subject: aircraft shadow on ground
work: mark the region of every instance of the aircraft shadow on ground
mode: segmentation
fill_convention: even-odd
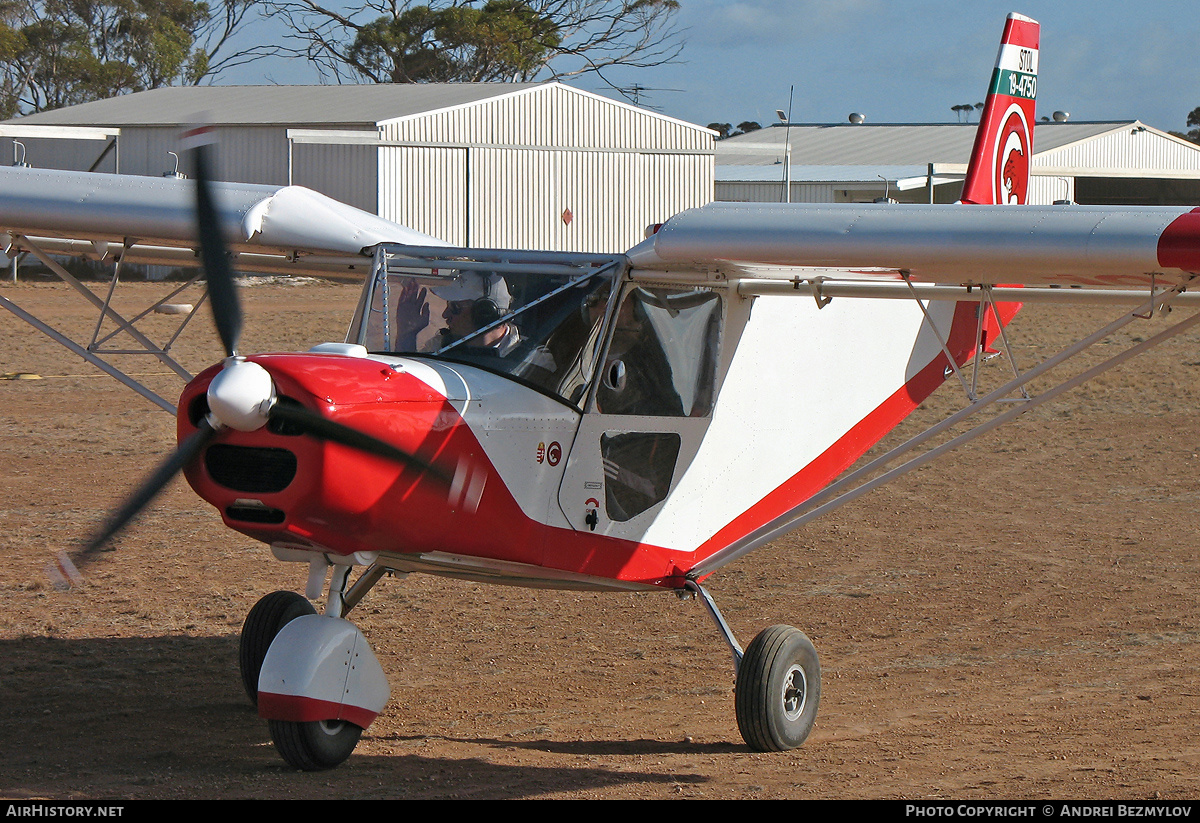
[[[562,790],[580,791],[629,784],[692,784],[706,781],[702,775],[610,768],[589,764],[575,767],[498,764],[479,757],[440,757],[404,752],[391,756],[356,754],[335,772],[301,773],[288,768],[273,750],[267,727],[242,692],[237,665],[237,637],[170,637],[83,639],[28,637],[0,640],[0,685],[5,695],[0,714],[0,795],[10,797],[122,796],[153,797],[164,791],[176,797],[194,783],[201,796],[238,796],[238,787],[252,784],[257,797],[276,788],[293,798],[298,791],[316,796],[387,795],[426,797],[533,797]],[[379,740],[429,740],[580,756],[665,754],[693,748],[679,743],[647,740],[562,742],[390,735]],[[365,781],[360,791],[353,786],[359,778]]]

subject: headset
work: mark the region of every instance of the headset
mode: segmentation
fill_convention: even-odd
[[[476,329],[481,329],[499,320],[504,315],[495,300],[490,297],[477,298],[471,305],[470,312],[472,322]]]

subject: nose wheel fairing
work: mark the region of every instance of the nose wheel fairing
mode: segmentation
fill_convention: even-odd
[[[347,620],[320,615],[307,615],[291,621],[280,630],[268,650],[259,675],[258,694],[258,713],[265,719],[298,722],[344,721],[366,729],[383,708],[391,693],[381,666],[358,628]]]

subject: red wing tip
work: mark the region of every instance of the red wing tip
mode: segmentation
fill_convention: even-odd
[[[1189,272],[1200,272],[1200,207],[1176,217],[1163,231],[1158,239],[1157,254],[1159,265],[1165,268],[1175,268]]]
[[[55,563],[47,564],[46,571],[56,589],[60,591],[68,590],[75,586],[79,585],[83,582],[83,578],[77,567],[68,555],[62,551],[58,551],[55,556]]]

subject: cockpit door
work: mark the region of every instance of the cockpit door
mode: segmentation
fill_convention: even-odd
[[[561,509],[574,528],[626,539],[638,540],[660,510],[697,451],[707,430],[716,396],[717,370],[725,308],[725,296],[719,290],[633,284],[624,289],[590,398],[570,453],[559,495]]]

